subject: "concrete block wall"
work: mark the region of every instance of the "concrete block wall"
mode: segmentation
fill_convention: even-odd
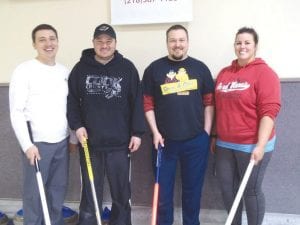
[[[263,187],[267,201],[266,211],[273,213],[300,214],[300,147],[300,81],[282,81],[282,109],[277,121],[277,145],[266,174]],[[0,174],[0,199],[21,199],[22,170],[21,167],[21,152],[11,127],[9,118],[8,89],[7,84],[0,86]],[[150,134],[148,133],[143,136],[143,142],[140,150],[132,155],[132,199],[133,205],[142,206],[150,206],[152,197],[153,187],[153,175],[151,161],[151,141]],[[203,192],[202,204],[202,208],[207,209],[223,209],[223,205],[220,192],[217,181],[213,174],[214,168],[214,156],[210,155]],[[77,152],[70,155],[70,170],[69,185],[67,197],[66,201],[79,201],[80,195],[80,171]],[[178,173],[175,191],[174,203],[179,207],[181,202],[180,195],[181,193],[179,173]],[[104,201],[109,202],[110,200],[108,186],[106,186]]]

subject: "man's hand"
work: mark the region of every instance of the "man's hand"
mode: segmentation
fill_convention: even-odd
[[[76,135],[78,139],[82,146],[83,148],[83,141],[87,139],[88,139],[88,135],[86,130],[85,127],[80,127],[82,128],[78,128],[76,131]]]
[[[141,138],[134,136],[132,136],[130,140],[130,142],[128,148],[129,148],[131,152],[133,152],[137,151],[141,144]]]
[[[28,158],[31,165],[34,165],[35,157],[38,161],[39,160],[41,159],[38,148],[34,145],[33,145],[25,151],[25,154],[27,158]]]
[[[163,148],[164,146],[164,139],[158,131],[157,133],[153,134],[153,143],[155,147],[156,150],[158,150],[158,146],[161,145]]]

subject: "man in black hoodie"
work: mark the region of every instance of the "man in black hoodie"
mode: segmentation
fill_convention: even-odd
[[[94,178],[99,206],[102,206],[104,175],[107,174],[109,183],[112,201],[112,210],[110,220],[111,225],[131,225],[131,210],[129,202],[130,197],[129,168],[129,153],[138,150],[141,143],[141,136],[145,130],[145,121],[143,113],[143,107],[140,82],[139,76],[137,70],[132,62],[122,56],[116,49],[116,34],[113,28],[107,24],[101,24],[94,30],[93,44],[94,48],[83,50],[80,61],[73,68],[69,78],[69,91],[67,107],[67,116],[71,129],[74,129],[79,140],[82,144],[84,139],[88,140],[89,149],[94,173]],[[84,155],[84,151],[80,149],[80,160],[83,183],[79,217],[79,225],[87,225],[96,224],[96,220],[93,200],[88,177]]]

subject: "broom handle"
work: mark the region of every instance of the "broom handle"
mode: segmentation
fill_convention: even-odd
[[[88,146],[86,139],[84,139],[83,144],[83,146],[85,157],[88,173],[90,184],[92,192],[93,199],[95,208],[95,211],[97,222],[98,225],[102,225],[101,220],[97,197],[95,189],[94,178],[91,162]]]
[[[240,186],[236,196],[235,198],[229,214],[226,221],[225,225],[231,225],[232,222],[239,204],[244,191],[250,176],[255,163],[255,162],[256,161],[251,159],[247,168],[245,174],[243,178]]]
[[[41,173],[39,164],[37,158],[35,158],[34,161],[35,169],[36,173],[36,177],[39,191],[41,201],[45,225],[51,225],[51,222],[48,207],[45,192],[44,186]],[[34,143],[32,131],[30,122],[28,120],[27,122],[27,126],[29,134],[30,139],[32,143]]]
[[[156,173],[154,189],[153,200],[152,212],[152,216],[151,225],[156,225],[157,219],[158,202],[159,190],[159,177],[161,162],[162,147],[159,144],[157,152],[156,169]]]
[[[35,157],[35,163],[36,175],[38,186],[39,191],[41,200],[42,207],[45,223],[45,225],[51,225],[51,223],[46,198],[43,182],[42,177],[39,166],[38,160]]]

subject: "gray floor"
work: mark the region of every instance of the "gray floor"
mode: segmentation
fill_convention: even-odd
[[[300,215],[271,213],[266,213],[263,225],[300,225]],[[201,225],[225,225],[226,215],[225,211],[221,210],[216,210],[202,209],[200,215]],[[132,206],[132,217],[133,225],[145,225],[150,224],[151,216],[151,207],[136,206]],[[10,219],[12,219],[17,210],[21,209],[21,201],[17,200],[4,199],[0,199],[0,210],[6,214],[7,214]],[[175,217],[174,225],[181,225],[181,208],[176,208],[174,213]],[[65,205],[77,211],[78,209],[78,202],[69,202],[65,204]],[[247,224],[245,216],[243,218],[243,225]]]

